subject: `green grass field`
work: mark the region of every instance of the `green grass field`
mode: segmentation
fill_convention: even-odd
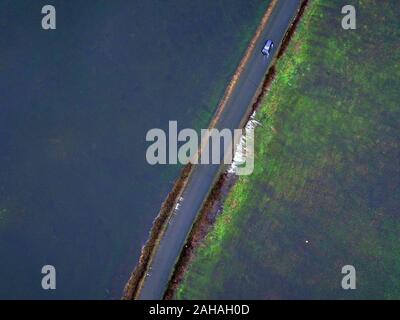
[[[310,3],[286,54],[277,64],[277,76],[257,115],[261,124],[256,131],[256,154],[255,171],[251,176],[241,177],[230,193],[213,229],[197,252],[177,293],[177,299],[211,298],[304,299],[330,298],[334,299],[373,298],[391,299],[400,297],[400,123],[400,49],[400,2],[373,0],[355,1],[315,0]],[[341,26],[341,7],[351,3],[357,8],[357,30],[343,30]],[[343,290],[341,286],[341,267],[348,264],[353,265],[357,273],[357,290]]]

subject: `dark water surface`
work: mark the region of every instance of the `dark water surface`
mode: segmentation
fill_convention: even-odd
[[[151,167],[145,161],[145,132],[154,127],[167,128],[169,120],[178,120],[179,127],[206,126],[265,9],[267,1],[257,0],[185,1],[126,1],[121,0],[51,1],[57,11],[57,30],[41,30],[41,8],[47,1],[0,0],[0,293],[0,298],[118,298],[146,240],[152,221],[178,173],[179,167],[167,166]],[[44,292],[41,287],[41,267],[46,264],[55,265],[57,272],[57,290]]]

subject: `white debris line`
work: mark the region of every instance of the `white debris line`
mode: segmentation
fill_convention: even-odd
[[[176,205],[174,209],[173,215],[174,215],[178,212],[182,202],[184,199],[183,197],[180,197],[178,200]]]
[[[250,117],[244,129],[244,134],[241,135],[239,142],[236,147],[235,152],[232,163],[228,170],[228,173],[236,173],[238,168],[246,163],[246,159],[250,152],[254,152],[254,150],[248,150],[247,145],[248,147],[248,140],[250,137],[254,140],[254,135],[249,134],[252,130],[254,133],[254,129],[258,126],[262,124],[255,119],[256,115],[256,111],[254,111]]]

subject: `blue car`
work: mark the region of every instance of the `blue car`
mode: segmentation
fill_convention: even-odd
[[[272,40],[267,40],[261,52],[262,52],[262,54],[267,56],[267,58],[270,54],[271,50],[272,50],[274,45]]]

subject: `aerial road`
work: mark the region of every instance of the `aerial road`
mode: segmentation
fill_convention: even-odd
[[[221,112],[215,118],[215,127],[219,129],[227,128],[232,130],[240,127],[242,121],[247,114],[261,84],[281,43],[288,28],[295,17],[302,0],[279,0],[270,2],[273,7],[266,23],[256,40],[254,48],[247,58],[234,87],[227,97]],[[148,273],[141,288],[139,296],[140,299],[162,299],[175,265],[198,213],[211,188],[219,173],[220,165],[196,165],[182,195],[183,200],[180,204],[179,210],[172,217],[154,256]],[[267,39],[273,40],[275,46],[269,57],[262,55],[261,51]]]

